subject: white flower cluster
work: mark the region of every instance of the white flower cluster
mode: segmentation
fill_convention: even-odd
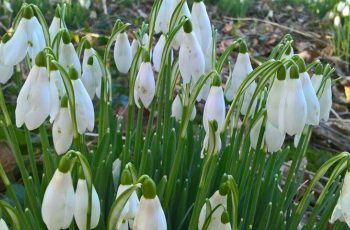
[[[350,1],[348,0],[344,1],[339,1],[336,5],[334,9],[328,13],[329,18],[332,19],[335,26],[338,27],[342,25],[342,18],[346,18],[350,16]]]

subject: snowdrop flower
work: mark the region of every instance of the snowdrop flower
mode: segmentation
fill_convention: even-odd
[[[341,19],[339,15],[337,15],[336,17],[335,15],[334,22],[334,26],[338,27],[339,26],[341,25]]]
[[[154,48],[152,57],[153,61],[153,64],[156,71],[159,72],[161,68],[161,66],[162,56],[166,41],[165,35],[163,34],[162,34],[159,39]]]
[[[172,0],[163,0],[160,7],[156,18],[155,27],[155,33],[157,34],[162,32],[163,33],[167,33],[169,30],[170,22],[173,11],[176,6],[176,4],[174,7],[174,1]]]
[[[35,64],[30,71],[28,77],[20,91],[17,99],[17,103],[15,112],[16,116],[16,126],[21,127],[24,123],[28,129],[31,130],[38,128],[45,120],[51,112],[52,106],[51,93],[50,88],[49,77],[48,72],[46,66],[46,56],[44,52],[40,52],[36,57]]]
[[[3,220],[5,219],[0,219],[0,229],[3,230],[9,230],[9,229],[5,221]]]
[[[240,50],[235,64],[232,73],[227,82],[225,90],[225,98],[229,101],[231,102],[234,98],[238,90],[238,89],[248,74],[253,71],[253,69],[250,60],[249,55],[247,52],[247,48],[245,43],[241,42],[240,46]],[[249,97],[249,96],[247,98],[248,101]]]
[[[350,5],[346,5],[342,11],[342,16],[345,17],[349,16],[350,14]]]
[[[193,30],[199,43],[201,46],[203,53],[207,53],[210,48],[210,44],[212,43],[212,33],[210,20],[206,10],[206,7],[202,0],[197,0],[192,4],[191,21],[193,26]]]
[[[299,78],[299,71],[297,66],[292,66],[290,70],[290,77],[287,77],[286,81],[285,102],[284,112],[282,117],[284,121],[284,128],[286,133],[290,135],[300,134],[302,131],[306,123],[307,113],[307,106],[304,94],[302,84]]]
[[[145,108],[148,108],[152,101],[154,97],[155,93],[155,83],[154,76],[149,56],[148,54],[145,54],[143,58],[144,58],[143,62],[142,62],[138,73],[135,81],[134,92],[135,103],[139,109],[140,107],[141,109],[140,102],[140,101]]]
[[[55,16],[54,16],[49,28],[49,32],[52,44],[54,39],[60,30],[61,28],[61,18],[59,8],[57,7],[55,11]]]
[[[204,56],[200,46],[192,29],[191,21],[187,21],[184,25],[184,30],[183,39],[181,43],[179,54],[179,68],[184,84],[192,83],[192,84],[196,83],[202,74],[204,74],[205,62]]]
[[[88,207],[88,189],[84,174],[82,169],[80,167],[79,174],[79,179],[77,183],[76,191],[75,195],[74,212],[74,218],[79,230],[85,230],[86,228],[87,211]],[[92,196],[91,219],[91,229],[96,228],[98,224],[100,216],[101,211],[100,208],[100,203],[99,198],[94,186],[92,184]]]
[[[180,30],[176,33],[174,38],[172,44],[173,49],[178,50],[182,42],[184,31],[183,27],[182,29],[181,27]],[[181,9],[180,13],[178,17],[178,23],[180,19],[184,16],[185,16],[189,19],[191,18],[191,14],[188,6],[187,1],[185,1]],[[181,0],[175,0],[174,3],[174,5],[175,7],[180,4]]]
[[[347,171],[344,178],[343,184],[339,198],[336,206],[335,207],[330,220],[329,222],[333,224],[336,220],[338,220],[342,222],[346,222],[346,223],[350,228],[350,175],[349,171]]]
[[[209,198],[210,210],[214,210],[216,207],[216,210],[212,213],[209,224],[208,229],[216,229],[218,228],[216,227],[221,225],[221,214],[226,210],[227,206],[227,199],[228,189],[226,185],[222,185],[218,191],[217,191]],[[207,213],[207,203],[205,203],[202,208],[200,214],[198,224],[198,229],[202,229],[204,224],[209,213]]]
[[[52,80],[54,82],[58,92],[58,95],[61,99],[66,93],[66,92],[63,80],[60,74],[60,73],[57,68],[55,64],[50,63],[50,70],[49,74],[50,80],[50,86],[51,88],[51,84]]]
[[[301,81],[302,85],[302,87],[306,102],[307,106],[307,111],[306,124],[314,125],[318,125],[320,117],[320,105],[314,88],[313,88],[311,80],[309,75],[306,71],[306,67],[303,59],[298,56],[295,56],[294,60],[298,63],[299,69],[300,70],[299,77]]]
[[[204,107],[203,118],[203,125],[207,134],[209,131],[209,121],[216,121],[218,126],[217,127],[217,131],[220,132],[223,127],[225,119],[225,106],[224,95],[221,85],[220,87],[221,82],[220,77],[218,76],[217,75],[213,81],[207,100]]]
[[[140,46],[142,47],[146,47],[146,45],[147,45],[149,41],[149,37],[147,33],[145,33],[142,38],[141,43],[141,44],[138,43],[140,42],[136,39],[133,39],[131,46],[132,54],[132,60],[134,59],[138,49],[139,49]],[[140,54],[137,64],[137,66],[140,67],[142,61],[142,57]]]
[[[164,212],[162,208],[158,197],[156,194],[156,186],[153,180],[149,178],[146,178],[142,185],[142,192],[143,194],[140,200],[140,205],[134,220],[133,229],[136,230],[150,230],[148,229],[157,230],[167,230],[167,224]]]
[[[28,52],[33,61],[38,53],[45,47],[45,40],[42,27],[37,19],[34,15],[34,13],[31,7],[27,6],[24,10],[23,14],[15,31],[11,39],[4,45],[4,49],[6,54],[3,61],[5,65],[11,65],[13,66],[21,62],[25,57]]]
[[[112,168],[113,182],[116,190],[118,187],[120,174],[121,172],[121,161],[118,157],[113,163],[112,166]]]
[[[74,206],[75,200],[74,190],[70,170],[70,163],[68,157],[63,157],[60,162],[59,166],[56,170],[51,180],[46,189],[43,200],[42,205],[41,211],[43,220],[46,225],[48,229],[65,229],[69,227],[73,219]]]
[[[203,147],[201,153],[201,158],[204,158],[204,155],[207,154],[218,154],[221,149],[222,143],[221,145],[221,140],[220,133],[217,129],[215,121],[209,129],[209,132],[206,132],[206,134],[203,143]]]
[[[114,60],[118,70],[122,73],[126,74],[129,70],[131,65],[132,59],[132,52],[130,44],[126,32],[123,32],[118,34],[116,40],[114,50]]]
[[[285,134],[286,133],[282,132],[267,120],[266,124],[265,135],[265,140],[267,147],[268,152],[275,152],[281,149],[285,139]]]
[[[2,37],[2,41],[0,43],[0,82],[1,84],[5,84],[11,77],[12,76],[14,71],[14,67],[11,65],[7,65],[3,63],[4,58],[6,54],[5,53],[3,50],[3,47],[5,43],[9,40],[9,36],[6,34]]]
[[[99,64],[97,63],[98,66],[94,65],[95,61],[97,61],[98,60],[94,60],[93,56],[90,56],[85,67],[83,66],[83,71],[82,75],[81,80],[85,87],[91,99],[93,99],[95,94],[99,94],[98,89],[100,89],[101,82],[102,72],[100,71]]]
[[[176,95],[176,96],[172,104],[172,112],[171,117],[174,117],[177,122],[181,121],[182,117],[183,110],[183,106],[182,101],[179,95]],[[196,107],[194,106],[191,113],[190,121],[193,121],[196,115]]]
[[[264,120],[263,117],[260,117],[253,125],[253,126],[249,133],[250,137],[250,146],[254,149],[256,149],[258,142],[258,141],[262,126]],[[263,140],[265,137],[265,133],[263,133]]]
[[[337,5],[337,10],[340,14],[342,12],[346,5],[346,3],[342,1],[340,1]]]
[[[91,0],[79,0],[80,5],[85,8],[88,9],[89,9],[91,4]]]
[[[332,104],[332,93],[331,84],[331,80],[332,79],[328,78],[325,83],[324,89],[319,99],[320,105],[321,105],[320,110],[320,120],[323,121],[328,121],[329,117],[329,114],[331,110]]]
[[[78,74],[79,79],[81,75],[81,66],[79,58],[76,52],[72,43],[71,44],[71,39],[68,31],[66,30],[65,30],[62,35],[62,42],[60,43],[59,56],[59,63],[68,71],[71,65],[73,65]]]
[[[129,222],[135,218],[136,214],[139,209],[139,205],[140,205],[138,197],[136,191],[134,191],[129,198],[123,209],[117,224],[116,229],[122,229],[122,226],[126,225],[127,228]],[[118,188],[116,199],[126,190],[132,186],[132,177],[127,169],[124,169],[122,173],[121,179],[121,183]]]
[[[64,96],[61,100],[61,107],[55,120],[54,121],[53,125],[52,132],[54,147],[58,155],[59,154],[60,155],[68,151],[72,143],[73,139],[73,126],[71,117],[70,112],[68,108],[68,100],[67,96]]]
[[[94,125],[94,110],[93,105],[91,99],[82,82],[78,77],[78,73],[74,67],[70,67],[69,71],[73,86],[75,99],[76,119],[77,123],[77,127],[79,134],[83,134],[86,130],[93,131]]]

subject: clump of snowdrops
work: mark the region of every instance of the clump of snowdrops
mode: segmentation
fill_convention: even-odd
[[[331,78],[333,68],[317,60],[308,65],[297,55],[293,53],[291,36],[287,35],[272,51],[267,61],[253,69],[250,60],[248,47],[241,38],[233,42],[218,56],[216,50],[216,30],[212,27],[203,1],[194,1],[191,12],[186,1],[162,0],[154,3],[148,23],[133,32],[135,38],[130,45],[128,34],[130,25],[117,19],[103,53],[98,53],[85,36],[74,45],[64,21],[65,5],[58,7],[49,27],[40,10],[33,4],[24,4],[13,23],[13,33],[3,34],[0,46],[1,84],[9,82],[16,66],[23,62],[30,70],[25,81],[13,79],[19,90],[14,118],[9,113],[2,86],[0,87],[1,127],[14,154],[22,177],[25,190],[25,203],[21,204],[1,164],[0,174],[11,200],[0,200],[2,214],[1,229],[227,229],[285,229],[310,228],[325,229],[329,220],[341,228],[341,220],[349,223],[349,173],[345,178],[344,186],[340,195],[342,174],[347,170],[349,153],[342,153],[325,162],[306,187],[302,197],[298,200],[299,188],[303,186],[298,179],[301,163],[310,139],[312,127],[328,120],[332,103]],[[129,95],[127,118],[116,116],[113,111],[112,91],[113,77],[109,70],[115,68],[109,57],[114,45],[113,57],[117,71],[129,77]],[[329,171],[330,176],[323,189],[311,206],[314,185]],[[30,140],[40,137],[43,169],[39,170],[34,156],[35,148]],[[26,148],[21,148],[16,135],[16,129],[22,130],[26,139]],[[239,54],[232,69],[228,62],[229,55],[236,50]],[[222,83],[224,66],[229,66],[230,72],[226,84]],[[292,162],[286,175],[281,169],[289,158]],[[23,153],[28,153],[29,165],[24,162]],[[294,143],[285,140],[288,136],[294,138]]]

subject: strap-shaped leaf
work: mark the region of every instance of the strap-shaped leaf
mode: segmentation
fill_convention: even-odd
[[[20,221],[18,215],[17,210],[9,205],[9,204],[2,200],[0,200],[0,206],[10,217],[13,225],[13,229],[18,230],[23,229]]]

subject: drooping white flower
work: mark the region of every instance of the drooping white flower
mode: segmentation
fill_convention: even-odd
[[[179,68],[182,79],[184,84],[192,83],[192,84],[196,83],[202,74],[204,74],[205,66],[205,61],[203,53],[194,33],[192,30],[191,22],[187,21],[184,26],[183,39],[180,46],[179,57]]]
[[[72,143],[73,139],[73,126],[71,117],[67,102],[67,97],[63,97],[61,100],[61,108],[60,108],[57,116],[54,121],[53,125],[52,132],[54,147],[56,151],[59,155],[64,153],[68,151]]]
[[[234,98],[237,92],[239,87],[240,87],[244,80],[253,69],[250,60],[249,55],[247,52],[247,48],[244,42],[241,42],[240,49],[240,51],[237,57],[231,76],[230,76],[226,85],[225,92],[225,97],[228,101],[232,101]]]
[[[250,137],[250,146],[254,149],[256,149],[258,143],[259,137],[261,130],[263,121],[263,117],[261,117],[254,123],[252,128],[251,129],[249,133]],[[263,133],[263,140],[265,137],[265,133]]]
[[[155,33],[157,34],[162,32],[163,33],[167,33],[169,30],[169,28],[171,17],[173,13],[173,11],[176,6],[174,6],[174,1],[172,0],[163,0],[160,7],[156,18],[155,27]]]
[[[214,153],[219,153],[220,150],[222,145],[221,142],[220,132],[218,131],[213,131],[213,133],[209,132],[206,133],[203,143],[203,145],[201,153],[201,158],[204,158],[205,153],[211,154]]]
[[[76,116],[77,126],[78,132],[81,134],[85,133],[86,130],[93,131],[94,125],[94,110],[93,105],[91,99],[82,82],[78,77],[77,71],[73,68],[70,68],[70,78],[71,76],[74,91]]]
[[[182,119],[182,115],[183,111],[181,99],[178,94],[177,96],[176,94],[176,96],[172,104],[172,112],[171,116],[174,117],[177,122],[178,122]]]
[[[345,17],[349,16],[350,14],[350,5],[346,5],[342,11],[342,16]]]
[[[27,79],[21,89],[17,99],[17,103],[15,112],[16,116],[16,124],[18,128],[25,124],[28,129],[31,130],[38,128],[45,120],[51,112],[52,106],[50,86],[49,79],[49,75],[46,66],[46,62],[44,53],[40,52],[37,56],[35,65],[31,69]]]
[[[66,92],[63,80],[60,74],[60,73],[55,66],[50,66],[50,70],[49,74],[50,78],[50,82],[53,81],[54,81],[55,84],[58,91],[58,94],[61,99],[66,93]]]
[[[59,167],[55,172],[51,180],[46,189],[43,200],[41,210],[42,218],[48,229],[65,229],[69,227],[73,219],[74,206],[75,200],[74,190],[70,171],[69,160],[65,157],[61,159]]]
[[[180,30],[176,33],[174,38],[172,44],[173,49],[178,50],[182,42],[184,31],[183,27],[182,29],[181,27]],[[185,1],[181,9],[180,13],[178,17],[178,22],[175,24],[177,24],[182,17],[185,16],[189,19],[191,18],[191,14],[188,6],[187,1]],[[175,8],[179,3],[180,5],[181,0],[175,0],[174,3]]]
[[[265,136],[265,140],[267,147],[268,152],[275,152],[281,149],[285,139],[285,134],[286,133],[282,132],[272,124],[271,124],[269,120],[268,119],[266,123]]]
[[[157,230],[167,230],[167,224],[164,212],[158,197],[156,194],[156,187],[153,181],[149,178],[147,178],[142,185],[143,194],[140,200],[139,208],[135,217],[133,228],[135,230],[150,230],[148,229]]]
[[[153,64],[156,71],[159,72],[161,67],[162,56],[164,48],[166,41],[165,35],[163,34],[162,34],[159,39],[154,48],[153,53],[152,60],[153,58]]]
[[[57,35],[61,28],[61,18],[59,8],[56,8],[55,15],[53,18],[49,28],[49,31],[51,42],[52,43],[56,35]]]
[[[225,104],[223,91],[221,86],[216,84],[211,86],[209,94],[206,102],[204,107],[203,118],[203,125],[207,134],[209,131],[209,121],[213,121],[214,119],[217,123],[218,127],[217,129],[219,133],[223,127],[225,119]]]
[[[81,76],[81,66],[79,58],[72,43],[71,44],[71,39],[68,31],[66,30],[65,30],[62,35],[62,41],[60,42],[59,55],[59,63],[68,71],[70,66],[73,65],[78,74],[79,79]]]
[[[74,218],[79,230],[86,230],[87,211],[88,207],[88,192],[87,183],[84,177],[80,177],[77,183],[76,191],[75,195],[74,214]],[[91,229],[94,229],[98,224],[100,216],[101,211],[99,198],[94,186],[92,184],[92,189],[91,222],[91,226],[90,224]]]
[[[209,223],[208,229],[216,229],[218,228],[216,227],[221,225],[221,214],[226,210],[227,206],[227,192],[220,191],[218,190],[209,198],[210,208],[211,211],[215,209],[215,210],[211,215],[211,217]],[[198,224],[198,229],[202,229],[207,217],[210,213],[207,213],[207,204],[205,203],[202,208],[200,214]]]
[[[55,76],[51,75],[51,71],[50,70],[49,77],[50,96],[51,105],[50,114],[50,122],[52,123],[55,119],[58,114],[60,107],[60,102],[59,98],[60,98],[59,94],[59,90],[57,86]]]
[[[101,85],[102,72],[98,63],[94,63],[99,60],[94,59],[93,56],[90,56],[86,64],[87,65],[83,65],[83,71],[81,79],[91,99],[93,99],[95,94],[99,95],[98,89],[100,89]]]
[[[210,20],[206,10],[206,7],[203,1],[195,1],[192,6],[191,19],[192,24],[193,26],[193,30],[200,45],[201,45],[202,51],[203,53],[207,53],[210,48],[212,41],[212,32]]]
[[[12,76],[14,71],[14,67],[13,66],[4,64],[3,62],[5,54],[3,51],[3,47],[5,42],[6,44],[8,37],[8,36],[3,36],[2,40],[0,43],[0,82],[1,84],[5,84],[11,77]],[[5,37],[5,39],[3,38]]]
[[[141,65],[135,81],[134,92],[135,104],[136,102],[137,107],[141,108],[140,103],[139,105],[140,100],[142,104],[145,108],[148,108],[152,101],[154,97],[155,93],[155,84],[154,75],[151,64],[148,56],[148,59],[141,63]]]
[[[5,219],[0,219],[0,229],[3,230],[9,230],[9,229],[5,221],[3,220]]]
[[[118,158],[113,162],[112,166],[112,170],[113,182],[116,190],[118,187],[119,183],[119,179],[121,171],[121,160]]]
[[[123,224],[124,225],[128,225],[128,221],[129,222],[134,219],[139,208],[140,203],[138,198],[137,195],[136,191],[134,191],[131,195],[124,207],[121,214],[120,219],[117,224],[116,229],[122,229]],[[133,185],[126,185],[120,184],[118,188],[117,195],[116,199],[117,198],[126,190],[132,186]]]
[[[116,40],[114,48],[114,60],[118,70],[122,73],[126,74],[129,70],[131,65],[132,59],[132,52],[130,44],[126,32],[124,32],[118,34]]]
[[[323,121],[328,121],[330,112],[332,107],[332,91],[331,80],[332,79],[328,78],[325,83],[325,85],[322,93],[319,99],[320,105],[320,120]]]
[[[330,220],[331,221],[328,222],[333,223],[337,220],[344,222],[350,227],[350,173],[347,171],[344,178],[343,184],[339,198],[336,206],[335,207]]]
[[[341,26],[341,19],[339,15],[336,15],[334,19],[334,26],[338,27]]]

